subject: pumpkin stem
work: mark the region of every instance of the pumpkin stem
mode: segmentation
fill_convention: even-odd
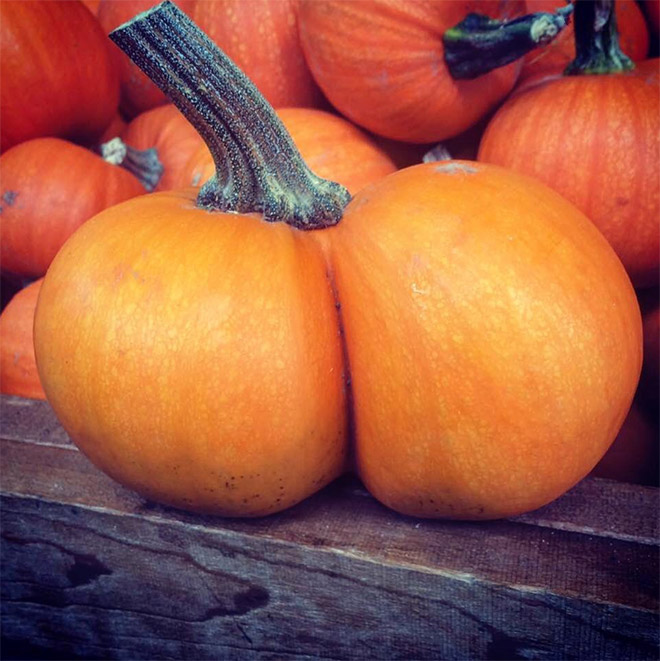
[[[574,29],[576,52],[576,57],[564,71],[565,75],[604,74],[619,72],[634,69],[634,62],[623,53],[620,47],[614,7],[614,0],[575,0],[575,8]]]
[[[313,229],[337,224],[350,197],[348,190],[336,183],[320,178],[309,169],[277,115],[253,84],[219,48],[180,9],[167,0],[111,32],[110,37],[170,98],[197,130],[205,141],[214,159],[216,174],[200,189],[196,205],[208,210],[240,212],[261,212],[267,221],[282,221],[301,229]]]
[[[100,145],[99,150],[101,156],[106,162],[122,167],[138,178],[148,192],[153,191],[161,178],[164,168],[158,157],[157,151],[154,147],[146,150],[138,150],[123,142],[118,136]]]
[[[446,31],[443,36],[444,54],[446,64],[452,77],[456,80],[473,79],[516,60],[531,51],[552,41],[568,24],[574,6],[569,4],[552,12],[537,12],[508,21],[499,20],[475,13],[468,14],[461,22]]]

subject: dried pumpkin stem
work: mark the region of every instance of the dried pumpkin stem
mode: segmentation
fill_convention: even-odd
[[[452,77],[456,80],[475,78],[514,61],[531,51],[552,41],[568,24],[573,8],[570,4],[553,12],[537,12],[508,21],[499,20],[475,13],[468,14],[460,23],[446,31],[443,36],[443,41],[445,61]]]
[[[110,37],[169,97],[195,127],[205,141],[214,159],[216,174],[201,188],[196,204],[204,209],[239,212],[261,212],[267,221],[282,221],[301,229],[314,229],[338,223],[350,198],[348,191],[337,183],[322,179],[309,170],[286,130],[272,108],[252,83],[236,66],[189,18],[170,1],[166,0],[110,33]]]
[[[607,74],[634,69],[634,64],[630,58],[623,53],[620,47],[614,7],[614,0],[575,0],[574,28],[576,51],[576,58],[569,64],[564,73],[568,75],[599,74]]]
[[[138,178],[148,192],[152,192],[160,180],[164,169],[163,165],[159,159],[156,149],[138,150],[125,143],[118,136],[102,144],[98,148],[101,156],[107,162],[124,168]]]

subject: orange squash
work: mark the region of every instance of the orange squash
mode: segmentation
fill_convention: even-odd
[[[444,59],[443,34],[471,12],[478,12],[494,18],[512,18],[524,13],[524,1],[436,2],[432,0],[418,2],[373,0],[346,3],[342,0],[302,0],[299,13],[301,42],[312,74],[331,103],[349,119],[375,133],[391,139],[411,142],[428,143],[455,136],[468,128],[506,96],[515,83],[521,63],[510,64],[472,80],[454,80],[449,74]]]
[[[37,138],[12,147],[0,157],[0,176],[2,183],[2,194],[0,198],[0,262],[3,270],[29,277],[39,277],[44,275],[53,258],[68,237],[84,222],[103,209],[131,197],[145,193],[146,189],[139,179],[126,169],[112,164],[94,152],[58,138]]]
[[[46,399],[45,394],[41,385],[36,364],[33,342],[33,322],[38,296],[43,279],[37,279],[16,293],[0,315],[0,393],[36,399]]]
[[[396,166],[392,158],[367,135],[344,118],[321,110],[308,108],[282,108],[276,112],[310,169],[321,177],[331,179],[343,185],[352,193],[396,170]],[[198,186],[206,182],[215,172],[213,158],[207,146],[203,142],[188,161],[178,182],[180,186]]]
[[[562,31],[555,40],[541,48],[533,50],[525,56],[519,81],[533,77],[535,78],[555,74],[560,74],[575,57],[575,49],[573,25],[569,24],[566,30]],[[623,52],[635,61],[641,61],[647,57],[649,48],[649,34],[642,11],[635,0],[615,0],[616,21],[620,36],[620,44]],[[526,0],[527,12],[551,11],[565,4],[562,0]]]
[[[0,147],[2,151],[29,139],[45,136],[57,136],[81,142],[89,142],[98,138],[116,113],[119,96],[118,79],[106,38],[91,12],[78,0],[33,0],[29,2],[0,2],[0,118]]]
[[[612,36],[612,51],[606,54],[607,62],[595,64],[613,73],[588,74],[590,57],[600,57],[598,49],[592,47],[590,39],[595,31],[586,30],[584,39],[578,43],[578,54],[585,63],[576,65],[583,75],[566,75],[545,79],[538,84],[525,85],[501,106],[487,127],[479,148],[479,160],[500,165],[535,177],[552,187],[581,209],[596,225],[613,246],[637,287],[657,285],[660,271],[660,97],[658,60],[648,60],[637,64],[634,70],[614,71],[632,63],[617,49],[616,36]],[[575,8],[595,8],[597,3],[578,4]],[[613,23],[607,22],[602,31],[614,29]]]
[[[202,137],[173,104],[166,104],[144,112],[131,121],[122,131],[121,136],[124,142],[139,150],[154,149],[163,167],[163,172],[154,191],[169,190],[179,185],[183,180],[183,172],[192,155],[205,146]]]
[[[553,500],[589,472],[611,444],[630,406],[641,366],[641,322],[636,297],[620,261],[592,223],[568,201],[537,181],[494,166],[468,162],[428,163],[396,172],[360,190],[350,202],[347,190],[310,172],[275,114],[240,72],[169,2],[111,34],[148,71],[167,69],[159,81],[209,142],[219,171],[196,195],[194,189],[141,196],[110,208],[83,225],[57,254],[43,283],[35,319],[35,348],[40,376],[50,403],[70,436],[94,463],[123,484],[156,501],[189,509],[235,516],[254,516],[278,511],[311,494],[347,468],[352,437],[359,474],[376,497],[398,511],[419,516],[487,519],[519,513]]]

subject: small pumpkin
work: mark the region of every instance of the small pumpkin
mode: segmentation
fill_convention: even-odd
[[[156,191],[169,190],[180,184],[184,170],[192,155],[205,145],[203,140],[196,130],[174,105],[166,104],[141,113],[125,127],[121,134],[123,141],[138,150],[154,149],[163,167],[163,173],[154,189]]]
[[[293,505],[345,471],[348,465],[351,428],[358,472],[371,492],[392,509],[417,516],[486,519],[521,513],[554,499],[589,472],[611,444],[629,409],[641,366],[641,320],[634,291],[618,257],[589,220],[570,203],[540,182],[498,167],[465,161],[421,164],[386,176],[351,197],[343,187],[312,174],[273,111],[249,82],[173,4],[166,2],[111,34],[149,72],[168,71],[157,78],[208,141],[219,171],[197,193],[192,189],[142,196],[107,209],[82,226],[58,253],[44,280],[35,317],[35,348],[40,376],[50,403],[67,432],[91,460],[119,482],[156,501],[188,509],[235,516],[258,516]]]
[[[586,29],[585,39],[578,42],[578,54],[585,65],[577,65],[576,74],[547,78],[537,84],[524,85],[501,106],[487,127],[479,148],[478,160],[503,166],[537,178],[553,188],[572,202],[588,216],[611,243],[637,287],[657,285],[660,269],[660,97],[658,60],[647,60],[636,65],[633,69],[621,70],[626,62],[634,66],[618,49],[615,36],[611,37],[612,48],[604,65],[600,60],[594,65],[611,73],[590,74],[590,54],[599,58],[602,49],[590,41],[598,36]],[[582,8],[592,12],[604,3],[577,3],[575,20],[579,21]],[[612,23],[605,23],[603,30],[613,30]]]
[[[43,281],[43,277],[29,284],[16,293],[0,315],[0,391],[5,394],[37,399],[46,399],[45,394],[41,385],[36,364],[33,342],[33,322],[38,296]]]
[[[0,147],[2,151],[29,139],[46,136],[57,136],[88,144],[98,139],[117,111],[119,96],[118,76],[109,49],[110,45],[93,15],[79,0],[33,0],[29,2],[0,2],[0,118]]]
[[[371,138],[344,118],[321,110],[308,108],[283,108],[275,111],[310,169],[321,177],[331,179],[343,185],[352,193],[396,170],[396,165],[384,149],[380,148]],[[184,168],[179,184],[199,186],[206,182],[215,172],[215,165],[209,148],[202,142]]]
[[[550,43],[527,54],[524,59],[519,81],[527,79],[561,73],[575,57],[575,37],[572,23]],[[614,4],[617,28],[619,32],[622,51],[634,61],[646,60],[649,48],[649,34],[642,11],[635,0],[615,0]],[[526,0],[527,12],[550,12],[566,3],[561,0]]]
[[[0,256],[2,269],[22,276],[39,277],[44,275],[54,256],[66,240],[81,224],[106,207],[147,192],[142,182],[129,171],[105,160],[99,155],[82,147],[58,138],[37,138],[12,147],[0,156]]]
[[[470,13],[474,12],[500,19],[511,19],[524,13],[524,3],[515,0],[470,2],[466,1],[439,2],[424,0],[418,2],[373,0],[346,2],[342,0],[302,0],[299,12],[301,43],[313,76],[333,106],[353,122],[379,135],[396,140],[421,143],[429,143],[454,136],[467,129],[508,94],[515,82],[520,68],[519,62],[496,69],[473,80],[456,80],[450,75],[445,62],[445,47],[441,36]]]

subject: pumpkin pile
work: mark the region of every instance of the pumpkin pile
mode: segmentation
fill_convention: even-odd
[[[658,59],[648,59],[649,37],[644,16],[634,2],[535,2],[531,0],[437,2],[310,0],[261,0],[263,12],[239,1],[102,0],[94,2],[0,2],[2,81],[1,229],[3,278],[24,285],[0,315],[1,391],[28,397],[46,397],[69,436],[94,464],[123,485],[165,505],[228,516],[261,516],[289,508],[351,470],[384,505],[410,516],[487,520],[516,515],[548,504],[590,473],[651,484],[657,453],[659,179]],[[57,59],[69,38],[84,50],[71,72]],[[44,37],[49,21],[61,25],[62,45]],[[83,79],[88,102],[74,97]]]

